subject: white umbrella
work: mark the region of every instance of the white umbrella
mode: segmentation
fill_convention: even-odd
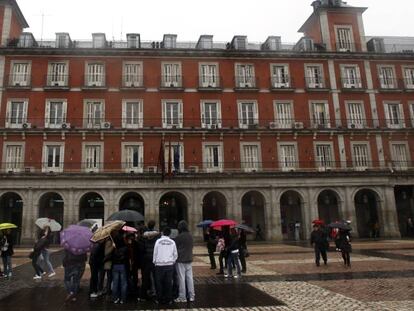
[[[47,226],[49,226],[52,232],[57,232],[61,230],[62,228],[62,227],[56,220],[47,218],[38,218],[35,223],[39,228],[43,229]]]

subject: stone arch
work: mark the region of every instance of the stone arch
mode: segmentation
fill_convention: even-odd
[[[45,217],[46,218],[50,218],[55,220],[63,226],[64,226],[64,198],[59,192],[52,191],[41,194],[38,201],[38,212],[39,218]],[[52,244],[60,244],[60,238],[59,233],[52,233]]]
[[[86,219],[100,219],[104,222],[105,208],[105,200],[103,196],[98,192],[94,191],[84,193],[79,200],[79,220]]]
[[[138,212],[145,216],[145,201],[142,195],[137,192],[133,191],[130,191],[125,193],[119,198],[118,203],[119,210],[130,209]]]
[[[12,234],[15,244],[20,244],[22,232],[23,218],[23,212],[24,202],[22,196],[18,192],[14,191],[10,191],[8,192],[4,192],[0,197],[0,223],[5,222],[11,223],[15,224],[18,228],[12,230]]]
[[[242,213],[242,219],[245,224],[251,227],[256,229],[257,234],[256,239],[265,240],[266,224],[265,218],[266,212],[266,199],[262,192],[254,190],[245,193],[241,199]]]
[[[222,219],[227,217],[227,211],[228,201],[225,195],[219,191],[213,190],[215,191],[210,191],[203,195],[202,204],[202,220],[215,220]]]
[[[358,232],[360,238],[379,237],[381,229],[384,226],[381,222],[381,198],[378,192],[370,188],[361,188],[356,190],[354,194],[353,199],[355,205],[356,219],[357,224],[356,224]]]
[[[279,199],[280,205],[282,234],[285,240],[295,240],[304,239],[305,235],[303,231],[304,216],[302,212],[302,208],[304,203],[304,197],[299,190],[286,190],[281,193]]]
[[[172,190],[170,191],[163,191],[163,194],[159,198],[159,224],[161,229],[166,226],[168,226],[171,228],[176,229],[179,221],[184,220],[188,220],[188,216],[189,202],[188,197],[181,191]]]
[[[319,192],[317,199],[318,212],[319,218],[328,224],[332,222],[340,220],[341,216],[340,203],[340,197],[337,191],[328,188]]]
[[[394,190],[394,194],[398,219],[399,230],[402,237],[413,237],[414,233],[410,229],[408,225],[408,220],[410,217],[413,222],[414,220],[414,186],[404,186],[395,186]]]

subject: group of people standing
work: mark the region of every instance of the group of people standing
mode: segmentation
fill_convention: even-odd
[[[167,227],[160,232],[155,229],[155,221],[149,221],[146,227],[142,227],[135,233],[125,232],[121,230],[113,232],[109,238],[94,244],[89,257],[89,264],[91,273],[89,291],[90,299],[96,299],[103,296],[109,297],[114,304],[125,304],[128,298],[139,300],[150,300],[159,304],[168,305],[174,302],[191,302],[195,300],[192,266],[193,256],[193,239],[186,222],[182,221],[178,223],[178,236],[173,239],[170,238],[171,229]],[[80,281],[85,270],[87,255],[75,255],[65,250],[63,265],[65,272],[64,282],[68,293],[66,301],[75,301],[79,290]]]
[[[321,224],[315,224],[312,231],[310,241],[311,244],[314,248],[315,258],[315,262],[316,266],[320,267],[320,260],[322,256],[324,264],[327,265],[328,261],[327,253],[329,249],[329,243],[328,239],[329,237],[335,242],[336,250],[341,253],[344,263],[346,267],[351,267],[350,256],[351,251],[352,253],[351,238],[350,231],[342,229],[335,228],[331,229],[325,227]]]
[[[239,230],[225,226],[220,231],[216,231],[211,228],[206,229],[204,238],[206,242],[210,261],[210,268],[214,270],[217,268],[215,257],[215,253],[219,253],[219,272],[216,274],[223,275],[227,278],[231,277],[238,278],[243,274],[247,272],[246,258],[248,255],[246,233],[244,230]],[[236,268],[236,274],[233,275],[233,269]]]

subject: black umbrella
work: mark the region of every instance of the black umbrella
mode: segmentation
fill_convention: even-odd
[[[335,228],[347,231],[351,231],[352,229],[348,223],[344,222],[335,222],[328,225],[329,228]]]
[[[125,209],[127,210],[123,210],[116,212],[110,216],[109,217],[107,220],[110,221],[119,220],[127,222],[143,222],[144,220],[144,216],[140,213],[136,211]]]
[[[92,228],[96,223],[97,225],[97,221],[96,220],[88,219],[84,219],[80,221],[77,224],[77,225],[89,228]]]
[[[237,229],[245,231],[247,233],[254,233],[255,231],[254,229],[246,225],[242,224],[237,224],[235,228],[237,228]]]

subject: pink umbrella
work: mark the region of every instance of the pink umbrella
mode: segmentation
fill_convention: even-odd
[[[213,228],[215,228],[214,229],[223,227],[225,226],[234,227],[238,224],[235,221],[226,219],[222,219],[214,222],[209,226]]]
[[[129,226],[123,226],[122,229],[123,231],[128,232],[134,233],[137,232],[137,229],[134,228]]]

